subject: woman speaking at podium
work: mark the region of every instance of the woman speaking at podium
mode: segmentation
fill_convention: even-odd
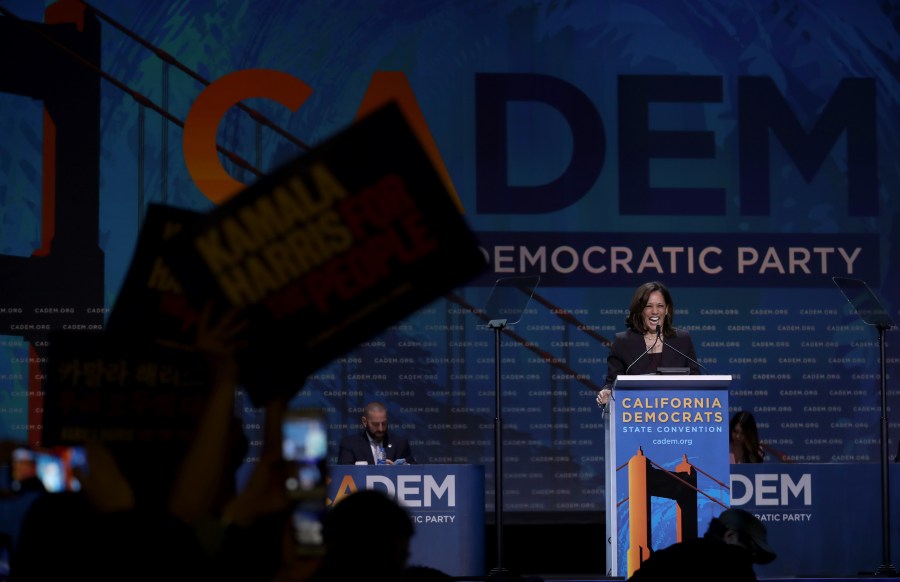
[[[604,386],[597,395],[597,404],[604,408],[611,397],[613,383],[620,374],[634,375],[658,373],[661,369],[672,368],[687,370],[692,374],[699,374],[702,366],[697,360],[694,346],[689,332],[673,327],[675,308],[669,291],[661,282],[653,281],[639,286],[634,292],[625,322],[628,329],[616,334],[607,359],[608,368]]]

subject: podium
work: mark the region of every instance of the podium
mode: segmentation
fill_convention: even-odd
[[[358,489],[376,489],[388,494],[407,510],[414,523],[415,533],[411,541],[408,564],[434,567],[452,576],[482,577],[485,567],[484,472],[484,465],[454,464],[438,465],[419,464],[415,465],[329,465],[328,498],[333,504]],[[377,533],[377,523],[372,526]]]
[[[703,536],[710,521],[730,505],[729,419],[728,389],[733,378],[729,375],[620,375],[615,382],[606,425],[606,551],[607,575],[613,577],[629,577],[653,551],[683,540]]]

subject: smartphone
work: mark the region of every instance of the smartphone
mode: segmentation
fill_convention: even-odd
[[[282,425],[282,455],[286,466],[285,489],[291,499],[325,498],[326,468],[328,448],[327,421],[323,411],[316,409],[295,409],[285,413]]]
[[[67,491],[77,491],[81,489],[81,485],[74,471],[77,467],[83,472],[87,470],[87,459],[85,449],[80,446],[57,446],[48,448],[30,447],[19,447],[13,450],[11,462],[11,477],[12,489],[17,490],[28,488],[31,483],[40,482],[48,493],[57,493]]]
[[[323,522],[326,506],[326,489],[328,442],[327,418],[321,409],[296,409],[285,412],[282,424],[282,454],[286,469],[284,479],[285,490],[292,502],[291,525],[294,551],[300,556],[321,556],[324,552],[322,533]]]
[[[296,555],[311,556],[320,556],[324,554],[325,550],[323,535],[323,523],[326,507],[324,499],[310,499],[296,500],[293,505],[291,515],[291,529],[293,537],[293,548]]]

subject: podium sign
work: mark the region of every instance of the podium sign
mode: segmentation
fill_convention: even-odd
[[[710,520],[730,505],[729,421],[728,388],[732,379],[730,375],[620,375],[615,383],[606,426],[606,493],[607,563],[609,577],[630,576],[652,552],[682,540],[702,536]]]

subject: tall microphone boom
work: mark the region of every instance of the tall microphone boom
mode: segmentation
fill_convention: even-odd
[[[627,375],[629,370],[643,357],[652,350],[655,346],[660,340],[660,327],[658,324],[656,327],[656,337],[652,345],[649,347],[636,359],[626,368],[624,374]],[[665,345],[665,342],[662,343]]]
[[[685,354],[670,344],[663,340],[663,350],[667,347],[675,351],[690,361],[696,364],[704,371],[709,374],[708,369],[696,360]]]

